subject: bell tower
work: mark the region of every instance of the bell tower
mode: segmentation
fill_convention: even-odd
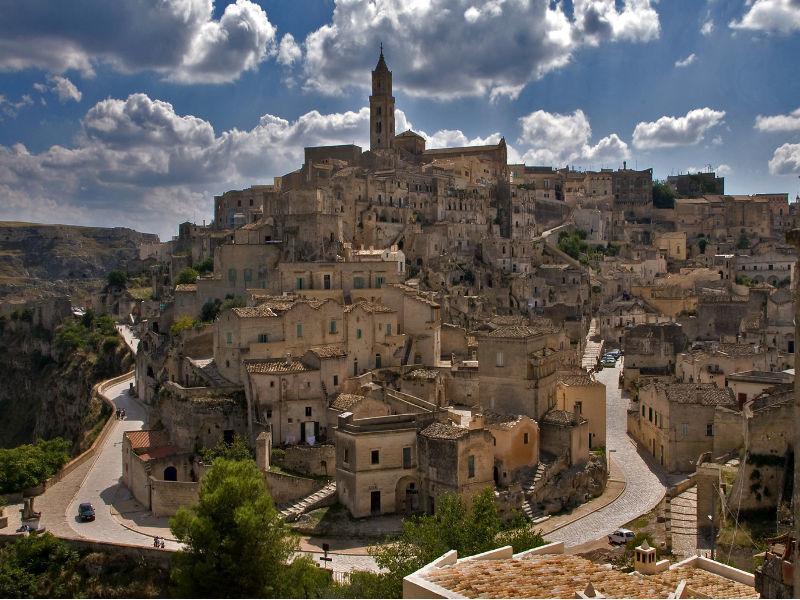
[[[385,62],[381,44],[380,56],[376,67],[372,72],[372,93],[369,98],[370,106],[370,150],[389,149],[394,147],[395,127],[394,119],[395,99],[392,94],[392,74]]]

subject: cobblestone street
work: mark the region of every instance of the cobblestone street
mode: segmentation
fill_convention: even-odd
[[[597,374],[597,379],[606,385],[607,397],[607,450],[611,459],[622,474],[626,482],[625,490],[617,499],[606,506],[549,534],[547,538],[553,541],[563,541],[569,546],[581,544],[603,537],[656,506],[664,496],[667,480],[658,467],[643,457],[627,434],[627,418],[628,398],[623,396],[618,383],[622,360],[613,368],[605,368]]]
[[[691,556],[697,553],[698,544],[697,515],[697,487],[693,486],[670,501],[672,546],[673,552],[678,556],[683,558]]]

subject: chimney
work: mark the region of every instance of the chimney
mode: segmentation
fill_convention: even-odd
[[[663,571],[669,568],[669,562],[666,558],[657,562],[657,553],[656,549],[650,546],[646,539],[640,546],[636,547],[635,551],[634,566],[634,570],[644,575],[652,575]]]
[[[256,441],[256,459],[257,465],[260,471],[265,472],[269,470],[270,466],[271,440],[271,435],[268,431],[264,431],[257,436]]]
[[[627,161],[623,161],[623,170],[626,170],[627,168]]]

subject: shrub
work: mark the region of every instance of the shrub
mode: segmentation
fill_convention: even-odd
[[[69,451],[70,443],[62,438],[55,438],[47,441],[40,440],[34,444],[28,444],[9,449],[0,449],[0,493],[16,493],[30,487],[35,487],[57,473],[60,468],[69,461],[70,457]]]
[[[107,282],[109,286],[114,287],[124,287],[127,282],[127,274],[124,272],[119,270],[115,270],[107,273]]]
[[[176,284],[194,284],[199,276],[199,273],[194,269],[190,267],[187,267],[180,272],[177,279]]]
[[[178,318],[172,325],[170,329],[171,334],[175,336],[179,335],[183,331],[193,328],[195,325],[195,321],[189,316],[184,315]]]
[[[214,262],[213,257],[208,257],[203,261],[195,265],[194,265],[193,269],[199,273],[202,274],[213,272]]]

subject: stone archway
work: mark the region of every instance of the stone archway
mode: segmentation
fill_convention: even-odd
[[[411,515],[420,511],[420,493],[419,484],[416,477],[412,476],[405,476],[400,479],[396,486],[395,513],[400,514]]]
[[[164,469],[163,476],[164,481],[177,481],[177,470],[175,466],[170,466]]]

